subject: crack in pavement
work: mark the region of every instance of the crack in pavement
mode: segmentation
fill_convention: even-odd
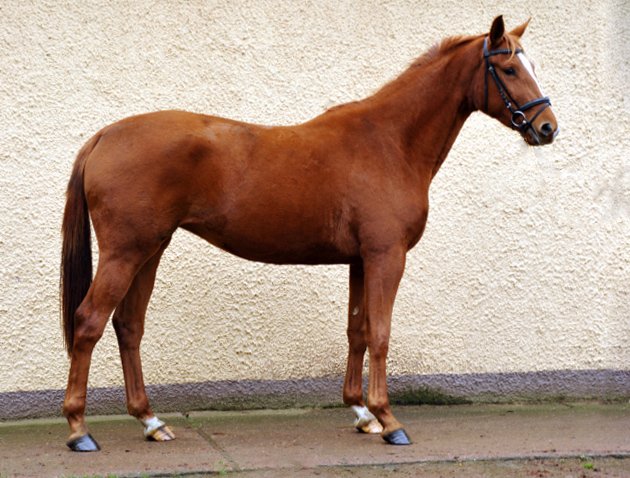
[[[224,449],[203,429],[201,425],[197,423],[188,415],[184,413],[182,414],[187,422],[196,432],[200,436],[210,445],[218,452],[219,452],[226,462],[232,467],[233,471],[242,471],[242,469],[235,459]]]

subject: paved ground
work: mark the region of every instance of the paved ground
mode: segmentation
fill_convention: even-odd
[[[189,415],[171,414],[161,416],[174,430],[178,439],[169,443],[151,443],[143,440],[141,427],[135,420],[125,417],[89,417],[90,431],[104,449],[96,453],[72,453],[64,446],[69,429],[63,420],[35,420],[0,424],[0,477],[115,476],[211,476],[223,474],[239,478],[282,477],[444,477],[599,476],[630,477],[630,405],[581,404],[567,405],[470,405],[447,407],[397,407],[395,413],[415,443],[406,447],[390,447],[378,436],[358,434],[352,426],[352,412],[344,409],[230,412],[196,412]]]

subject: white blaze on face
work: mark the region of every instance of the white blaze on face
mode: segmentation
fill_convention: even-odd
[[[542,90],[542,88],[538,81],[538,80],[534,72],[533,66],[529,59],[526,57],[524,53],[518,53],[518,57],[525,68],[534,80],[536,83],[542,96],[544,97],[545,96]]]

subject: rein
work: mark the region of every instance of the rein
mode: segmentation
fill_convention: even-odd
[[[532,124],[545,108],[552,105],[548,97],[542,97],[525,103],[521,105],[512,97],[497,72],[490,60],[491,56],[503,54],[518,54],[523,53],[521,49],[512,50],[510,49],[488,50],[488,36],[484,41],[484,52],[483,54],[486,68],[485,75],[485,111],[488,112],[488,73],[490,73],[507,108],[512,114],[511,123],[524,136],[530,128],[537,142],[539,142],[538,136]],[[524,112],[531,108],[542,104],[544,105],[534,116],[529,122]]]

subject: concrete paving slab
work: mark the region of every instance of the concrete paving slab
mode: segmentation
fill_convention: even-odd
[[[436,407],[402,408],[399,419],[404,423],[410,423],[409,431],[428,458],[457,459],[532,456],[574,455],[580,453],[603,454],[624,453],[630,450],[630,405],[613,407],[596,404],[577,404],[579,405],[529,406],[512,405],[459,407],[448,408]]]
[[[508,406],[400,407],[395,410],[396,416],[404,425],[414,443],[406,447],[393,447],[386,444],[379,436],[360,434],[352,426],[352,413],[345,409],[284,412],[211,412],[192,414],[193,420],[243,469],[273,467],[281,463],[296,468],[344,464],[349,465],[399,463],[408,463],[431,460],[464,460],[529,456],[558,456],[582,454],[604,455],[630,453],[630,406],[604,406],[596,404],[583,404],[572,406]]]
[[[91,432],[103,448],[101,452],[85,454],[70,452],[65,445],[69,428],[63,420],[35,420],[0,424],[0,477],[114,476],[187,476],[225,471],[237,476],[252,478],[271,476],[418,476],[439,476],[447,469],[444,476],[521,476],[518,471],[547,470],[542,476],[569,476],[564,470],[580,470],[579,456],[627,458],[604,463],[611,476],[630,476],[630,404],[607,405],[590,404],[540,406],[486,405],[443,407],[399,407],[394,410],[414,442],[410,447],[391,447],[378,436],[360,434],[352,427],[353,417],[348,409],[225,412],[195,412],[186,417],[180,414],[165,414],[160,416],[176,432],[177,440],[166,443],[147,442],[142,436],[142,428],[134,419],[126,417],[88,417]],[[572,457],[565,467],[558,457]],[[531,464],[533,459],[546,459],[542,464]],[[481,469],[476,463],[487,463]]]
[[[324,467],[296,469],[261,469],[229,473],[229,478],[534,478],[628,478],[630,474],[630,459],[600,458],[587,462],[574,458],[553,459],[497,460],[466,462],[429,462],[405,464]],[[195,478],[210,478],[212,475],[202,475]]]
[[[222,455],[191,427],[181,414],[169,414],[162,417],[172,428],[177,438],[173,443],[148,442],[142,435],[142,427],[134,418],[120,417],[88,417],[90,432],[102,448],[99,453],[72,453],[65,444],[70,430],[65,420],[45,421],[37,420],[26,422],[0,424],[0,477],[39,477],[113,475],[156,473],[181,473],[193,470],[222,470]]]

